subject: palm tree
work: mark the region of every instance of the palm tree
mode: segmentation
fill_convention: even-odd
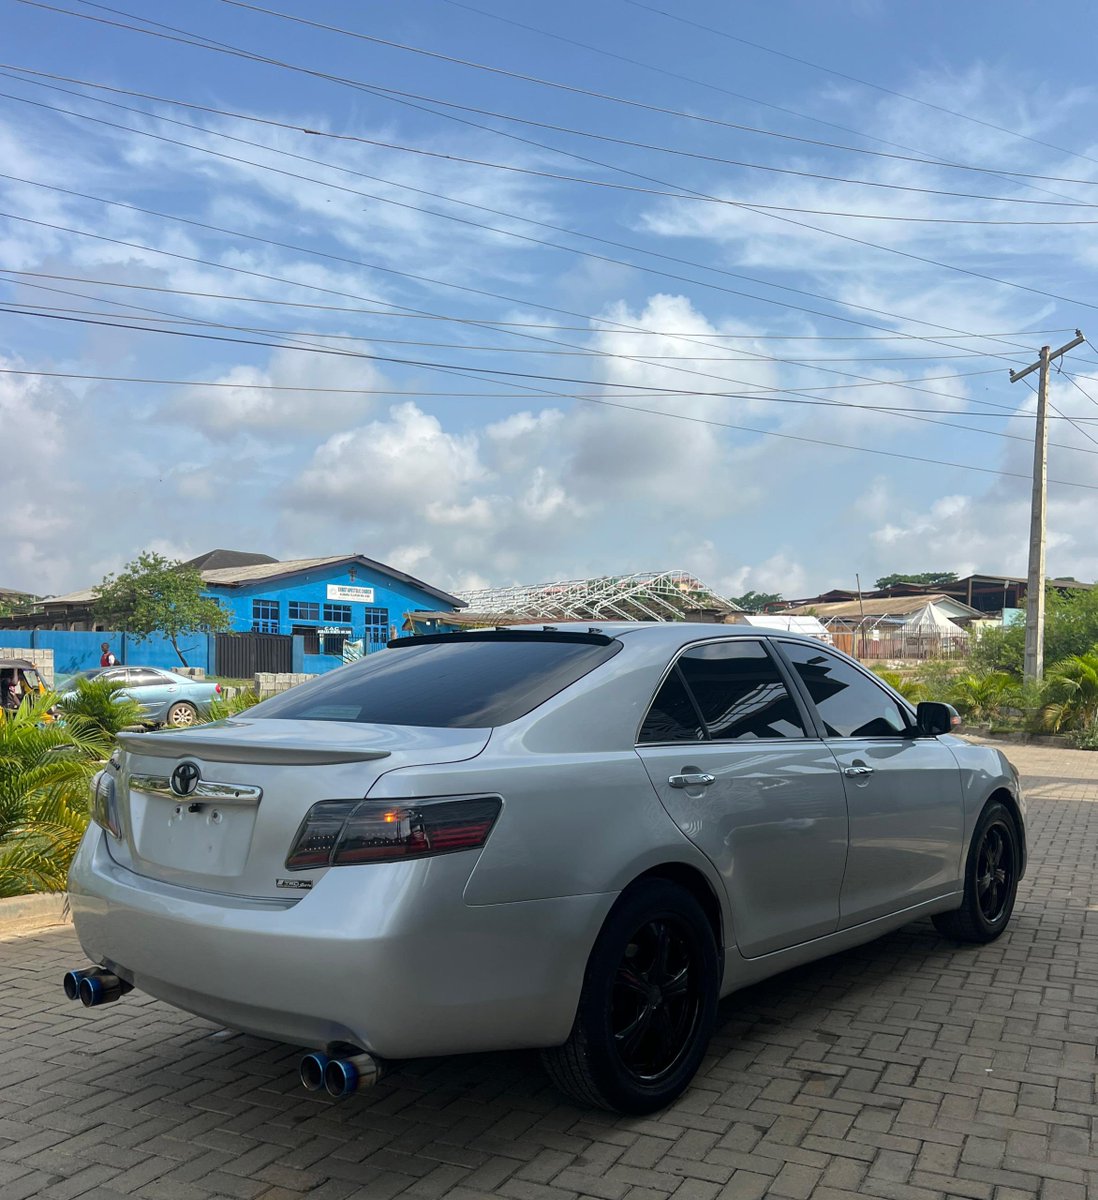
[[[1048,701],[1043,710],[1046,726],[1055,732],[1065,729],[1089,730],[1098,726],[1098,646],[1085,654],[1070,656],[1056,663],[1048,674],[1047,689]]]
[[[917,704],[927,698],[927,688],[921,681],[905,676],[901,672],[881,667],[874,667],[872,671],[891,688],[913,704]]]
[[[124,685],[119,681],[97,678],[89,679],[80,677],[75,680],[74,690],[54,702],[65,723],[86,734],[99,734],[113,743],[119,732],[142,724],[142,708],[132,697],[120,695]]]
[[[78,718],[70,722],[49,722],[49,711],[57,697],[46,695],[24,703],[17,711],[0,714],[0,898],[38,891],[64,891],[68,869],[87,824],[89,782],[92,776],[111,751],[112,740],[92,724]]]
[[[999,716],[1017,691],[1017,681],[1011,676],[1003,672],[990,672],[985,674],[964,674],[955,679],[950,691],[949,700],[963,717],[969,720],[984,721]]]

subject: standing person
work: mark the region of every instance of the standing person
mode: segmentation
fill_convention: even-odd
[[[117,660],[110,648],[109,642],[103,642],[101,645],[101,652],[100,667],[107,667],[117,665]]]

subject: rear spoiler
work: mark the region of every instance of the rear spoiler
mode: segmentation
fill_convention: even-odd
[[[120,733],[117,740],[128,752],[148,756],[167,758],[197,757],[207,761],[234,762],[262,765],[323,765],[375,760],[390,756],[390,750],[357,748],[336,744],[324,745],[322,735],[307,742],[289,743],[278,740],[276,728],[270,741],[266,742],[256,737],[256,723],[241,721],[178,733]],[[251,733],[247,740],[237,740],[231,733],[248,728]],[[269,722],[277,727],[280,722]]]

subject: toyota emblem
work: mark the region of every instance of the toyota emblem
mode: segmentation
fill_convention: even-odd
[[[173,770],[170,782],[172,791],[178,795],[184,797],[192,795],[195,791],[201,776],[200,768],[192,762],[182,762]]]

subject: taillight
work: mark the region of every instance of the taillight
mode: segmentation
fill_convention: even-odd
[[[92,781],[91,817],[95,822],[108,831],[117,839],[121,839],[122,834],[118,809],[117,788],[114,776],[104,770],[99,772]]]
[[[220,696],[222,692],[222,688],[219,682],[214,684],[216,694]]]
[[[287,869],[305,869],[326,866],[365,864],[425,857],[483,847],[501,808],[500,798],[478,796],[402,801],[323,800],[310,808],[298,832],[286,862]]]

